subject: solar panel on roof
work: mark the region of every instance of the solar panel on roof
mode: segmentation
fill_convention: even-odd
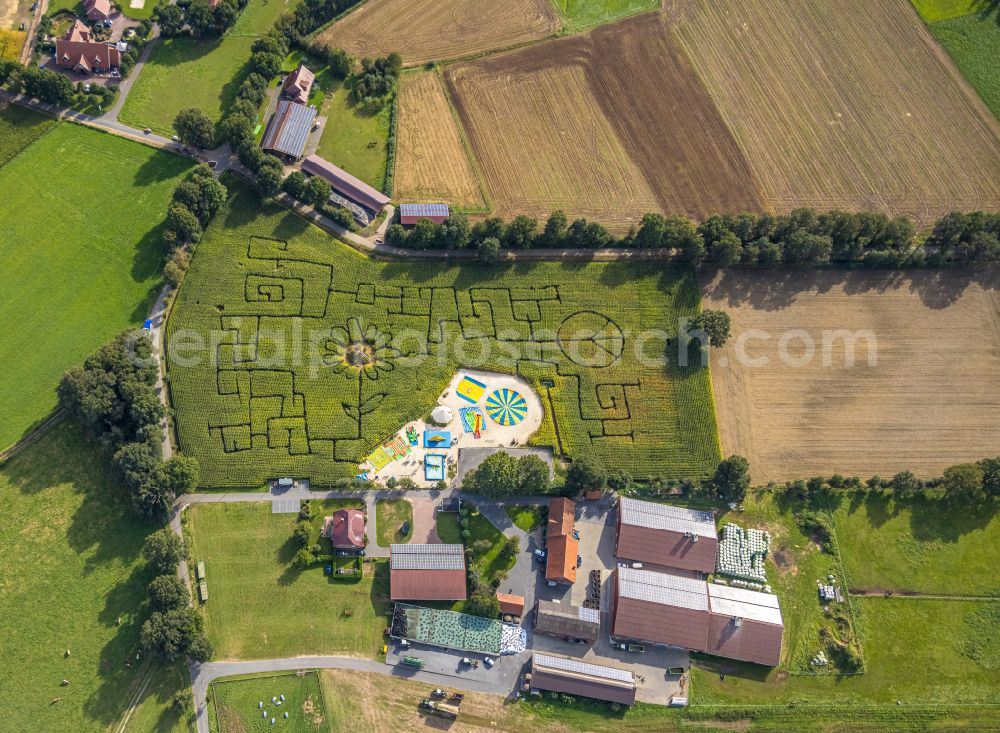
[[[621,669],[592,664],[576,660],[536,653],[534,653],[534,665],[606,679],[630,683],[634,682],[633,672]]]
[[[653,529],[659,529],[677,532],[692,532],[696,535],[715,538],[717,537],[713,513],[688,509],[680,507],[637,500],[623,497],[620,501],[619,506],[623,523]]]

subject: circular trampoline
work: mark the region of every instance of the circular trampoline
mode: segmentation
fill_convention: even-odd
[[[502,426],[510,426],[515,425],[522,421],[526,415],[528,410],[527,402],[521,394],[513,390],[505,388],[496,390],[487,398],[485,406],[487,413],[493,421]]]

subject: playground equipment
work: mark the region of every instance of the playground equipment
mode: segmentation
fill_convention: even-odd
[[[486,385],[466,375],[457,386],[456,391],[459,397],[471,403],[475,404],[479,402],[486,390]]]
[[[528,408],[527,402],[521,394],[513,390],[503,388],[494,391],[486,401],[486,410],[490,417],[501,426],[511,426],[520,423],[527,414]]]

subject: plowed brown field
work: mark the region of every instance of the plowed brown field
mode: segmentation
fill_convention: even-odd
[[[398,105],[397,144],[395,164],[394,197],[401,202],[444,202],[464,208],[482,208],[484,204],[481,192],[459,134],[458,127],[446,97],[440,78],[436,72],[405,73],[400,81]]]
[[[901,470],[911,470],[923,477],[936,477],[949,465],[996,455],[1000,444],[1000,277],[993,275],[974,283],[959,273],[811,272],[725,272],[710,278],[703,287],[703,307],[723,309],[731,314],[733,329],[729,343],[712,357],[712,375],[723,453],[746,455],[756,482],[834,474],[888,477]],[[854,365],[846,357],[853,339]]]
[[[668,0],[667,8],[683,46],[740,145],[758,179],[768,206],[781,212],[797,207],[875,209],[891,214],[908,214],[925,223],[949,210],[1000,207],[1000,126],[930,35],[907,0]]]
[[[699,217],[719,211],[760,210],[761,204],[750,168],[669,32],[663,15],[647,14],[579,36],[552,41],[515,52],[450,66],[445,78],[483,174],[495,212],[502,217],[521,212],[543,217],[559,207],[570,216],[594,217],[618,230],[637,222],[643,213],[656,209]]]
[[[399,52],[406,64],[417,64],[432,60],[444,60],[463,57],[486,51],[505,48],[551,35],[561,27],[558,17],[550,0],[396,0],[368,0],[318,35],[317,40],[333,47],[341,48],[358,57],[377,57],[392,52]]]

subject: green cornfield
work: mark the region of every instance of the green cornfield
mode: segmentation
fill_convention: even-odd
[[[255,194],[238,188],[201,241],[169,322],[170,382],[181,450],[199,459],[203,484],[208,487],[255,486],[270,477],[293,475],[323,486],[355,473],[364,455],[408,421],[427,416],[458,367],[519,374],[534,385],[547,412],[532,442],[570,456],[590,453],[637,476],[703,477],[712,471],[720,458],[708,366],[678,366],[676,338],[679,318],[692,316],[700,306],[694,271],[660,264],[536,263],[498,266],[405,261],[380,262],[354,251],[275,203],[261,203]]]

